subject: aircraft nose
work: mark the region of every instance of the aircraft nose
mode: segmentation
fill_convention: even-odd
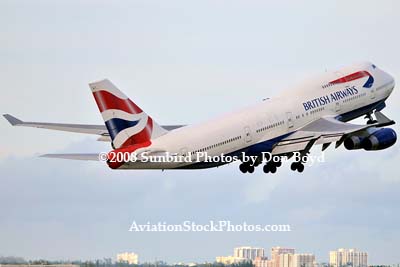
[[[388,74],[390,82],[394,84],[395,82],[395,80],[393,76],[389,74]]]
[[[395,86],[395,81],[394,77],[388,74],[390,83],[391,85],[391,89],[390,89],[392,92]]]
[[[395,80],[393,76],[385,72],[385,77],[384,81],[387,86],[390,91],[390,94],[393,90],[395,85]]]

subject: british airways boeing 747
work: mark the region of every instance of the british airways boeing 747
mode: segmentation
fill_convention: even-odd
[[[397,137],[393,129],[384,127],[395,123],[382,113],[386,101],[394,89],[395,83],[393,77],[373,64],[367,62],[349,66],[333,72],[327,72],[311,81],[247,108],[195,125],[160,125],[108,80],[91,83],[90,87],[105,124],[99,125],[24,122],[8,114],[3,115],[13,126],[25,126],[98,135],[98,140],[111,142],[113,155],[120,153],[135,153],[137,160],[107,160],[109,167],[116,169],[195,169],[215,167],[226,163],[215,161],[180,161],[150,162],[140,155],[155,156],[176,155],[194,157],[199,153],[214,157],[225,155],[233,156],[243,162],[238,166],[242,173],[253,173],[256,167],[263,163],[261,155],[266,152],[272,155],[291,157],[295,152],[300,154],[299,160],[291,162],[291,170],[300,172],[304,170],[304,159],[314,145],[322,145],[322,151],[334,142],[336,148],[343,144],[347,150],[363,149],[369,151],[386,149],[396,143]],[[85,160],[98,160],[99,154],[46,154],[45,157]],[[282,162],[269,160],[263,167],[264,173],[275,173]],[[352,124],[347,122],[363,116],[367,120],[365,125]],[[253,162],[243,160],[245,155],[254,156],[257,160]]]

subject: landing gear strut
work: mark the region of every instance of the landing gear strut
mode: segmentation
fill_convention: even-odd
[[[374,120],[373,115],[372,117],[372,112],[370,112],[366,114],[365,118],[368,119],[367,123],[368,125],[371,124],[377,123],[377,120]]]
[[[307,145],[304,150],[300,151],[300,152],[299,160],[291,163],[291,170],[296,171],[296,170],[300,173],[304,171],[304,162],[308,161],[307,160],[307,158],[311,148],[318,139],[318,138],[311,140]]]

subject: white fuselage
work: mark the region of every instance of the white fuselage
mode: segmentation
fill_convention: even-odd
[[[293,133],[304,126],[324,116],[342,116],[341,120],[346,121],[361,116],[374,109],[390,95],[394,87],[394,80],[391,76],[370,63],[361,63],[332,72],[326,73],[315,79],[291,90],[286,91],[276,97],[265,100],[255,105],[196,125],[179,128],[151,141],[151,146],[140,149],[136,152],[147,151],[166,151],[172,154],[184,154],[196,152],[205,152],[210,156],[215,156],[248,151],[252,147],[270,140]],[[124,163],[120,168],[138,169],[202,168],[213,167],[222,164],[199,164],[183,162],[179,163],[171,162],[162,163],[138,162]],[[328,84],[332,81],[356,72],[369,72],[373,77],[373,85],[367,89],[364,86],[368,77],[357,78],[351,81],[334,84]]]

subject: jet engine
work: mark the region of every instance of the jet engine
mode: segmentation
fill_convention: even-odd
[[[344,144],[345,148],[349,150],[364,149],[368,151],[385,149],[391,146],[396,143],[397,139],[396,133],[393,129],[389,128],[382,128],[375,131],[371,134],[366,136],[358,135],[352,135],[345,139]]]
[[[362,147],[362,143],[365,138],[365,137],[354,135],[345,139],[344,144],[345,148],[348,150],[352,150],[361,149]]]
[[[368,151],[369,150],[380,150],[385,149],[391,146],[396,143],[397,137],[396,133],[393,129],[389,128],[383,128],[378,130],[372,134],[367,138],[364,139],[362,143],[363,148]]]

